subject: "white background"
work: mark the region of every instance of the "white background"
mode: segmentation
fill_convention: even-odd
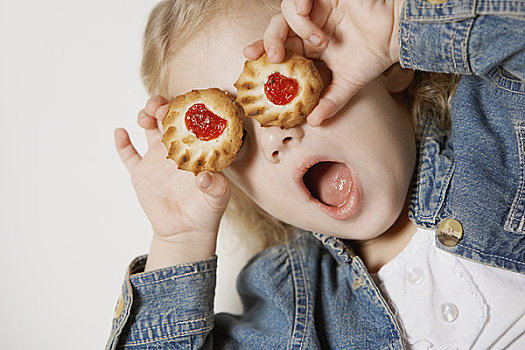
[[[139,78],[142,36],[148,13],[156,0],[26,1],[0,0],[0,265],[2,276],[0,287],[0,349],[102,349],[110,330],[112,316],[127,265],[134,256],[147,252],[151,235],[151,229],[138,204],[125,169],[121,164],[113,144],[113,130],[117,127],[127,127],[140,150],[144,151],[146,143],[141,131],[135,124],[136,114],[148,98]]]

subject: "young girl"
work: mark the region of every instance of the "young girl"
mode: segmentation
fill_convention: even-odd
[[[390,3],[363,1],[332,2],[282,1],[282,14],[274,15],[279,1],[187,1],[162,1],[152,13],[146,33],[143,74],[147,89],[158,96],[151,98],[139,116],[139,124],[146,129],[149,149],[143,157],[137,154],[124,130],[116,131],[117,148],[130,174],[141,204],[155,230],[148,258],[139,256],[131,265],[116,312],[108,350],[119,346],[129,348],[353,349],[414,348],[522,348],[525,344],[525,304],[521,295],[525,286],[524,199],[525,183],[524,150],[525,109],[523,23],[518,4],[476,1],[438,4],[414,0]],[[291,129],[263,128],[250,118],[245,118],[246,139],[233,165],[222,174],[202,173],[197,176],[179,170],[166,158],[157,124],[166,114],[168,100],[191,89],[217,87],[235,94],[233,85],[243,66],[242,48],[260,37],[271,17],[263,45],[273,61],[280,61],[290,27],[298,36],[289,38],[287,46],[315,59],[327,87],[317,109],[308,117],[308,123]],[[244,315],[213,314],[216,264],[215,247],[219,224],[230,197],[230,182],[271,216],[296,227],[283,244],[271,246],[252,259],[239,276],[238,289],[244,305]],[[452,132],[444,131],[427,99],[419,98],[427,87],[439,92],[443,80],[421,81],[410,100],[403,92],[414,82],[414,71],[402,69],[396,62],[407,68],[463,74],[451,103]],[[247,56],[254,59],[264,51],[260,42],[247,48]],[[416,139],[411,115],[418,115]]]

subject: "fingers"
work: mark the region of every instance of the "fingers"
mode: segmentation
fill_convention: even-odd
[[[149,149],[151,149],[157,147],[161,144],[162,136],[162,134],[157,127],[153,129],[146,129],[145,131],[147,142]]]
[[[309,14],[312,9],[312,4],[310,0],[284,0],[281,6],[283,13],[273,16],[264,34],[263,45],[264,50],[268,54],[268,58],[271,63],[280,63],[284,57],[285,51],[285,43],[290,36],[297,35],[304,40],[309,47],[321,50],[326,44],[325,35],[319,26],[311,20]],[[250,59],[256,59],[262,54],[261,43],[257,42],[246,48],[244,52],[246,57]],[[316,20],[322,23],[328,15],[324,7],[314,8]],[[300,13],[306,12],[305,15],[298,14],[296,5],[301,8]]]
[[[264,44],[264,48],[268,56],[269,61],[272,63],[277,63],[281,62],[284,57],[285,53],[284,48],[284,44],[288,36],[289,29],[287,22],[282,14],[279,14],[272,17],[263,37]]]
[[[158,128],[158,122],[162,122],[166,116],[169,110],[169,101],[162,97],[163,96],[152,96],[146,103],[145,108],[140,111],[138,115],[137,120],[138,125],[147,130],[151,129]]]
[[[153,96],[146,102],[145,108],[140,111],[137,118],[138,125],[145,129],[147,141],[150,148],[157,146],[162,137],[162,121],[166,116],[169,110],[168,100],[159,95]]]
[[[301,16],[306,16],[310,13],[312,5],[312,0],[294,0],[295,10],[296,8],[296,13]]]
[[[254,60],[258,58],[264,53],[264,48],[262,39],[251,44],[244,48],[243,53],[246,58],[252,60]]]
[[[227,205],[229,201],[230,195],[230,189],[228,181],[225,176],[220,173],[216,173],[210,172],[205,171],[198,174],[195,180],[198,187],[205,195],[209,205],[213,208],[219,210],[223,210]]]
[[[152,129],[157,128],[157,121],[154,117],[148,116],[144,110],[145,109],[143,109],[139,111],[137,118],[137,124],[144,129],[149,130],[147,129]]]
[[[263,40],[259,40],[248,46],[244,48],[243,54],[247,59],[254,60],[259,58],[265,51],[264,47]],[[294,35],[295,36],[288,37],[285,43],[285,48],[286,48],[301,54],[304,55],[304,49],[302,41],[300,38]],[[312,55],[313,58],[316,55]]]
[[[283,1],[281,5],[282,13],[283,17],[293,32],[304,40],[308,42],[315,47],[322,48],[325,41],[325,35],[319,26],[315,23],[314,23],[310,17],[311,4],[306,5],[304,4],[310,1],[304,0],[298,0],[294,1]],[[296,4],[309,10],[305,15],[298,13]],[[324,18],[318,18],[320,25],[324,22]]]
[[[156,118],[146,115],[145,111],[141,110],[138,115],[137,123],[145,130],[146,137],[149,148],[151,148],[157,144],[162,138],[162,134],[160,129],[161,127],[158,122]]]
[[[350,82],[346,81],[339,81],[335,76],[331,83],[327,88],[315,109],[308,115],[307,120],[308,124],[312,126],[318,126],[325,120],[335,115],[338,111],[342,109],[350,99],[353,96],[361,89],[361,87]]]
[[[163,97],[158,95],[157,95],[150,97],[150,98],[146,103],[144,110],[147,115],[156,117],[158,120],[161,115],[159,114],[157,115],[159,107],[166,105],[170,102],[169,101]],[[167,113],[167,106],[165,110]],[[165,116],[165,114],[162,118],[162,120]]]
[[[117,151],[123,163],[129,172],[141,161],[141,157],[134,147],[131,142],[128,134],[126,130],[121,128],[115,130],[114,135],[115,143]]]
[[[169,105],[167,104],[165,104],[157,108],[153,116],[155,117],[155,118],[158,122],[162,122],[167,115],[169,111]]]

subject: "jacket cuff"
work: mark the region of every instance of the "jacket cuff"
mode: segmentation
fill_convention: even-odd
[[[400,18],[399,35],[400,64],[406,68],[428,71],[461,74],[471,74],[468,56],[468,43],[470,31],[475,18],[476,8],[475,0],[450,0],[440,4],[434,4],[440,0],[405,0]]]
[[[117,344],[122,345],[135,346],[208,332],[213,328],[213,306],[216,277],[217,257],[193,263],[180,265],[147,272],[143,272],[147,257],[141,256],[134,260],[129,266],[122,292],[122,296],[116,309],[112,332],[107,349],[113,349]]]

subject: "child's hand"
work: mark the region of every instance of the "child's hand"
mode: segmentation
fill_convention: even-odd
[[[215,242],[220,221],[228,203],[230,195],[229,183],[222,174],[216,173],[202,172],[195,176],[190,172],[179,170],[174,162],[166,158],[167,152],[161,141],[162,135],[160,123],[168,112],[167,100],[155,95],[147,103],[145,108],[138,113],[138,124],[145,129],[148,146],[147,151],[142,158],[132,144],[126,130],[118,128],[115,132],[115,140],[118,153],[129,172],[140,203],[155,231],[148,266],[151,258],[159,261],[158,257],[152,257],[154,245],[162,245],[172,256],[169,263],[158,263],[162,265],[170,265],[204,259],[213,256],[215,249]]]
[[[250,59],[258,58],[265,50],[271,62],[278,63],[284,58],[284,43],[290,38],[290,44],[296,48],[293,37],[301,38],[304,56],[323,60],[332,72],[332,81],[325,91],[318,105],[307,118],[308,124],[316,126],[339,111],[353,95],[399,60],[399,50],[397,40],[397,28],[403,0],[349,0],[345,1],[329,0],[282,0],[282,13],[273,17],[264,35],[264,43],[256,42],[245,49],[245,56]]]

